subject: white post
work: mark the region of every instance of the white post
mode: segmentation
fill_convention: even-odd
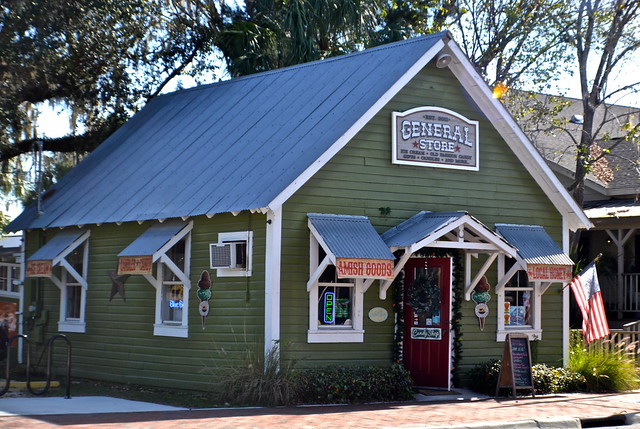
[[[269,357],[272,352],[274,353],[273,357],[279,359],[280,321],[280,298],[281,264],[282,224],[282,207],[279,206],[267,212],[266,236],[265,273],[265,331],[264,336],[265,358]]]
[[[570,296],[569,287],[565,287],[565,285],[561,285],[562,289],[562,334],[563,366],[567,366],[569,359],[570,324]],[[569,229],[566,225],[566,221],[563,216],[562,239],[562,248],[565,253],[569,255],[570,243],[570,233]]]

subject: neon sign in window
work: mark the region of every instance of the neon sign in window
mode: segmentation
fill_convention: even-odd
[[[318,320],[320,325],[351,325],[352,287],[325,286],[322,291],[318,303]]]
[[[324,324],[334,324],[335,320],[335,292],[326,292],[324,295]]]

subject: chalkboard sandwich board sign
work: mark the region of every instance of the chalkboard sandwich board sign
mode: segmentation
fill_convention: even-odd
[[[523,389],[530,390],[533,397],[535,397],[535,392],[533,382],[532,368],[530,346],[529,341],[527,336],[523,334],[508,334],[505,341],[499,377],[496,389],[496,397],[500,388],[511,388],[513,397],[517,397],[517,389]]]

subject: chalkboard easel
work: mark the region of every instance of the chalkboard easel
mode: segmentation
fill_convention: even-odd
[[[517,389],[525,389],[530,390],[533,397],[535,397],[535,391],[533,381],[531,358],[530,346],[528,337],[523,334],[508,334],[505,340],[499,377],[496,389],[496,397],[500,388],[511,388],[513,397],[516,398],[517,394]]]

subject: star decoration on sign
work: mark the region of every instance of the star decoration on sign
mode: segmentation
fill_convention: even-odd
[[[416,148],[420,147],[419,146],[419,144],[417,141],[413,143],[413,147]]]
[[[108,274],[112,281],[112,288],[109,301],[111,301],[116,294],[120,294],[125,302],[126,302],[124,286],[126,281],[130,276],[129,274],[123,275],[118,276],[116,271],[109,271]]]
[[[461,147],[458,145],[456,145],[455,150],[455,152],[459,152],[461,151]]]

